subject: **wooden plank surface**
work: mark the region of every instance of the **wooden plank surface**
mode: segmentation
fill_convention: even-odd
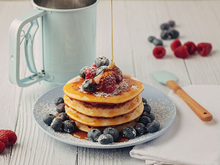
[[[177,75],[180,86],[185,86],[191,84],[219,84],[220,75],[219,56],[220,39],[219,38],[220,20],[219,1],[145,1],[124,1],[113,1],[114,27],[114,52],[116,65],[120,67],[123,72],[136,77],[143,82],[153,86],[168,94],[169,88],[158,83],[150,74],[151,71],[160,70],[165,70],[170,71]],[[8,32],[9,26],[14,18],[32,9],[30,2],[14,2],[0,1],[0,20],[2,24],[0,28],[0,44],[2,45],[0,54],[1,58],[0,65],[2,71],[1,78],[1,95],[0,93],[2,111],[0,123],[0,128],[10,129],[15,131],[18,136],[17,144],[10,148],[7,148],[0,156],[0,164],[22,164],[26,165],[33,164],[71,164],[88,165],[92,164],[99,165],[105,164],[110,165],[123,165],[144,164],[144,161],[134,159],[129,156],[129,152],[133,147],[119,149],[107,150],[91,149],[66,145],[53,139],[46,134],[37,126],[32,117],[32,108],[35,101],[44,93],[55,86],[44,82],[23,89],[19,88],[9,83],[8,78]],[[185,60],[174,57],[173,53],[169,46],[172,41],[164,41],[164,43],[167,53],[163,59],[155,59],[152,53],[154,46],[147,41],[148,36],[153,35],[159,38],[160,32],[159,25],[171,19],[175,20],[177,24],[176,28],[180,33],[180,39],[182,43],[189,41],[200,42],[211,42],[213,46],[213,51],[210,56],[202,57],[198,53]],[[97,56],[104,55],[111,59],[110,12],[110,1],[100,1],[98,5],[97,18]],[[21,70],[22,74],[26,74],[24,65]]]

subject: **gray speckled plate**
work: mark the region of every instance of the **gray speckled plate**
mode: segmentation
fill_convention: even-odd
[[[132,146],[149,141],[158,137],[167,131],[173,122],[175,118],[176,114],[176,109],[171,99],[165,94],[159,90],[149,85],[144,84],[145,90],[141,93],[142,97],[146,98],[150,107],[151,105],[152,112],[155,116],[155,120],[160,121],[160,130],[154,133],[150,133],[137,137],[126,142],[114,143],[107,145],[102,145],[98,143],[88,141],[83,139],[79,139],[74,137],[70,134],[63,133],[59,133],[54,131],[48,126],[44,123],[42,118],[43,114],[47,113],[51,113],[56,114],[56,107],[54,101],[57,97],[61,97],[64,95],[63,90],[63,85],[57,87],[47,92],[40,97],[36,102],[33,109],[33,116],[36,122],[42,130],[53,138],[65,143],[78,146],[92,148],[100,148],[104,149],[117,148]]]

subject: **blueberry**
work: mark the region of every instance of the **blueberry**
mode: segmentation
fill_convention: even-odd
[[[90,67],[86,66],[84,67],[80,70],[79,74],[81,78],[85,79],[85,70]]]
[[[62,97],[57,97],[59,98],[56,98],[54,102],[57,107],[60,103],[64,103],[64,101]]]
[[[63,128],[64,132],[72,134],[70,133],[72,133],[76,130],[76,126],[75,123],[70,120],[65,120],[63,123]]]
[[[169,20],[171,21],[168,21],[168,23],[170,27],[174,27],[175,26],[175,22],[173,20]]]
[[[132,139],[136,137],[136,131],[133,127],[127,126],[129,127],[125,127],[122,131],[122,136],[128,138],[128,139]]]
[[[158,121],[154,121],[152,122],[148,124],[147,124],[146,128],[147,132],[152,133],[153,133],[159,130],[160,126],[160,123]]]
[[[60,103],[56,108],[56,109],[58,113],[65,112],[65,104],[64,103]]]
[[[142,114],[142,116],[147,116],[143,114],[147,113],[150,113],[151,112],[151,108],[148,104],[144,104],[144,110]]]
[[[151,122],[151,119],[147,116],[142,116],[140,117],[138,122],[140,123],[144,123],[142,124],[146,125]]]
[[[89,140],[90,141],[97,142],[99,137],[102,133],[99,129],[91,129],[87,134],[87,136]]]
[[[146,113],[141,115],[148,117],[150,120],[151,123],[155,118],[155,116],[151,113]]]
[[[99,56],[101,57],[97,57],[95,60],[95,63],[97,67],[104,66],[108,66],[109,65],[109,61],[108,58],[107,58],[104,56]]]
[[[89,79],[85,80],[82,84],[82,89],[87,92],[95,92],[96,88],[95,90],[95,82],[94,84],[92,79]]]
[[[148,39],[148,41],[152,43],[154,39],[157,39],[153,36],[149,36]]]
[[[60,118],[54,118],[50,126],[51,126],[52,129],[55,129],[53,130],[57,132],[62,130],[62,119]]]
[[[147,104],[147,100],[144,98],[142,98],[142,102],[145,104]]]
[[[179,32],[177,30],[173,29],[169,31],[169,36],[172,38],[170,39],[175,39],[179,37]]]
[[[58,114],[57,118],[61,118],[62,121],[68,120],[68,118],[69,118],[65,112],[62,112]]]
[[[119,133],[117,129],[112,127],[108,127],[104,129],[103,134],[108,134],[112,135],[112,136],[114,140],[118,138],[119,137]]]
[[[96,71],[96,75],[100,74],[103,70],[104,69],[106,69],[110,67],[108,66],[100,66]]]
[[[160,35],[161,38],[165,40],[168,39],[169,39],[170,35],[169,37],[169,32],[167,30],[163,30]]]
[[[113,142],[114,140],[112,136],[113,135],[107,134],[101,134],[98,139],[98,142],[101,144],[109,144]]]
[[[163,42],[160,40],[155,38],[153,41],[153,44],[156,46],[163,46]]]
[[[134,128],[136,131],[138,136],[142,135],[146,133],[146,129],[144,124],[142,123],[137,123],[134,127]]]
[[[51,123],[56,116],[52,114],[45,114],[44,113],[43,118],[44,123],[48,125],[49,127],[51,124]]]
[[[160,29],[163,30],[168,30],[170,28],[169,24],[165,23],[164,23],[160,25]]]

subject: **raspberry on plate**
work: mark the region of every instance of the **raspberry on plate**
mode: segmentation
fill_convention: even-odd
[[[174,55],[179,58],[186,58],[190,55],[189,54],[187,50],[186,46],[180,46],[174,50]]]
[[[175,39],[171,44],[170,46],[173,51],[178,47],[182,45],[179,39]]]
[[[93,78],[96,74],[97,67],[90,67],[86,69],[85,72],[85,78],[88,79]]]
[[[165,48],[162,46],[156,46],[153,50],[153,55],[157,58],[163,58],[166,52]]]
[[[194,54],[197,49],[195,44],[192,42],[191,41],[184,43],[184,45],[185,47],[186,45],[188,53],[190,54]]]
[[[206,43],[202,42],[202,43],[197,44],[197,49],[198,53],[202,56],[206,56],[210,53],[212,49],[212,45],[210,43]]]
[[[0,130],[0,142],[1,140],[4,144],[5,142],[5,146],[10,146],[14,144],[17,140],[17,136],[16,136],[15,132],[14,132],[10,130]]]
[[[3,152],[5,148],[5,144],[4,143],[0,141],[0,153],[2,153]]]

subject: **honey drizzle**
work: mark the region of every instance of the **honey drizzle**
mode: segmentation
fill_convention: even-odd
[[[111,1],[111,42],[112,52],[112,56],[111,63],[115,63],[113,61],[114,56],[113,58],[113,9],[112,0]]]

